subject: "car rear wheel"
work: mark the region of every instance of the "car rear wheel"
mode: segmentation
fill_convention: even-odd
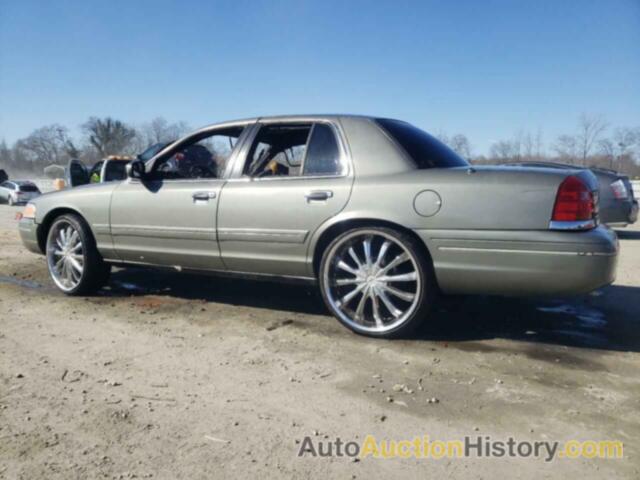
[[[424,321],[437,296],[437,289],[429,258],[411,236],[388,228],[368,227],[349,230],[334,240],[325,251],[321,262],[319,280],[323,298],[328,307],[338,320],[356,333],[376,337],[387,338],[404,337],[416,330]]]
[[[110,273],[110,266],[104,262],[96,248],[94,239],[88,227],[82,218],[76,215],[68,214],[57,218],[52,224],[47,237],[46,250],[47,263],[50,275],[57,287],[67,295],[81,295],[91,293],[97,290],[107,283]]]

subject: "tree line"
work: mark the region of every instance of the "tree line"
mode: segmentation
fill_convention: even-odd
[[[493,142],[487,155],[476,155],[467,136],[461,133],[452,135],[440,132],[437,137],[470,162],[478,164],[498,164],[520,162],[558,162],[590,167],[594,166],[614,169],[635,178],[640,178],[640,127],[611,127],[602,116],[582,114],[579,118],[574,131],[559,135],[549,145],[544,142],[542,129],[533,133],[522,130],[517,132],[510,138]],[[54,165],[64,166],[72,159],[78,159],[89,166],[109,155],[134,155],[143,151],[152,144],[174,140],[189,132],[190,128],[185,122],[170,122],[160,116],[137,127],[110,117],[91,117],[81,125],[81,137],[76,140],[71,137],[67,128],[58,124],[43,126],[9,146],[4,140],[0,140],[0,166],[9,170],[30,172],[41,176],[45,168]]]
[[[0,140],[0,165],[9,171],[30,172],[41,176],[45,168],[55,165],[66,166],[71,159],[77,159],[90,166],[108,155],[134,155],[140,153],[153,144],[175,140],[189,132],[191,128],[184,122],[171,123],[159,116],[149,122],[135,127],[119,120],[108,117],[90,117],[81,127],[81,137],[77,140],[73,139],[65,126],[53,124],[38,128],[24,138],[19,139],[10,146],[4,140]]]
[[[555,162],[588,167],[610,168],[635,178],[640,178],[640,127],[611,127],[602,116],[583,114],[579,117],[574,131],[558,135],[549,145],[544,142],[542,129],[538,129],[535,133],[522,130],[518,131],[510,138],[494,142],[490,147],[488,155],[474,155],[470,142],[464,133],[451,136],[441,133],[436,136],[471,163],[482,164],[497,164],[527,162]]]

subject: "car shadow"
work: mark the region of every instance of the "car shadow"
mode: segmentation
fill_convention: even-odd
[[[328,314],[316,288],[312,285],[284,284],[271,281],[262,281],[194,274],[190,273],[177,273],[169,271],[131,268],[115,271],[112,275],[109,287],[101,292],[105,296],[116,296],[160,295],[193,300],[199,300],[209,302],[310,314]]]
[[[608,286],[588,295],[566,298],[540,299],[487,296],[449,296],[441,299],[423,330],[410,340],[446,342],[461,349],[486,348],[472,342],[500,338],[527,342],[616,351],[640,351],[640,287]],[[102,295],[114,297],[129,296],[158,295],[217,303],[315,315],[329,315],[316,287],[311,285],[285,284],[270,282],[140,269],[127,269],[114,272],[109,287],[102,291]]]
[[[499,338],[583,348],[600,349],[616,351],[640,351],[640,287],[608,286],[588,295],[564,298],[513,298],[481,296],[453,297],[444,298],[420,338],[451,342],[468,342]]]

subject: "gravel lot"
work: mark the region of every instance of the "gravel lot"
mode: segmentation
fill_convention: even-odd
[[[121,478],[440,478],[624,478],[640,478],[640,328],[640,228],[621,230],[621,252],[617,282],[590,295],[569,299],[523,300],[484,297],[444,299],[425,334],[411,341],[378,341],[352,335],[328,315],[313,288],[133,270],[115,272],[110,288],[90,298],[66,298],[51,287],[43,258],[29,253],[20,246],[14,214],[20,210],[2,205],[0,209],[0,478],[48,479]],[[625,459],[560,459],[547,463],[542,459],[367,459],[297,457],[299,442],[307,435],[316,440],[361,440],[369,433],[381,439],[401,439],[424,435],[445,440],[477,435],[524,440],[623,440]]]

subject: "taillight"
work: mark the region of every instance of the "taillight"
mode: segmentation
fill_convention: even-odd
[[[552,223],[551,228],[566,229],[583,229],[595,227],[596,200],[594,195],[589,189],[587,185],[579,178],[575,176],[569,176],[560,185],[557,193],[551,221]]]
[[[628,193],[626,187],[624,183],[620,178],[610,185],[613,192],[615,198],[619,200],[626,200],[628,197]]]

